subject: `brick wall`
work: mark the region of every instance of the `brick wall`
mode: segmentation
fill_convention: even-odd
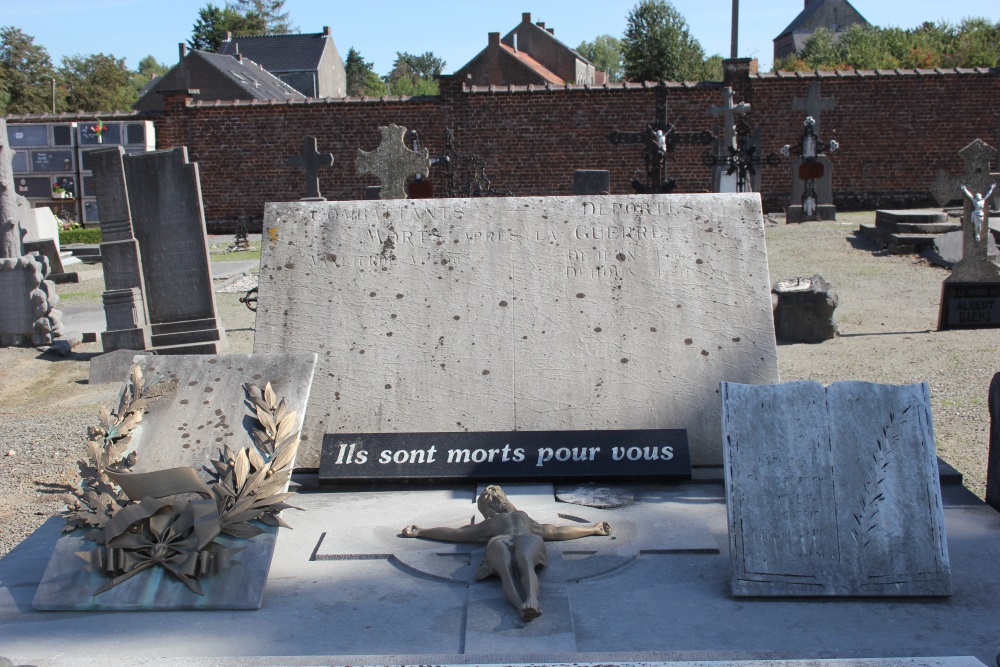
[[[637,131],[654,118],[655,96],[652,84],[602,87],[507,88],[500,90],[465,89],[460,81],[444,78],[439,98],[318,100],[287,103],[186,103],[170,100],[165,117],[157,120],[158,148],[187,145],[191,162],[199,162],[207,221],[211,231],[230,231],[241,217],[259,229],[265,202],[295,200],[306,193],[302,172],[283,166],[288,158],[300,152],[303,136],[316,135],[320,151],[335,154],[335,165],[320,170],[320,190],[329,199],[360,199],[365,186],[378,184],[374,178],[356,176],[354,162],[357,149],[374,150],[380,141],[378,126],[393,123],[417,130],[433,155],[443,148],[445,127],[454,130],[456,150],[485,157],[493,185],[521,195],[570,195],[574,169],[610,169],[612,193],[630,193],[629,180],[644,171],[640,145],[611,145],[605,136],[612,130]],[[821,80],[821,95],[836,98],[836,109],[822,113],[822,140],[838,139],[841,149],[832,155],[834,200],[840,210],[931,206],[927,189],[941,167],[957,174],[964,168],[956,152],[977,137],[996,147],[1000,117],[1000,70],[920,71],[902,72],[846,72],[835,75],[750,75],[746,71],[734,76],[735,99],[751,103],[753,122],[763,128],[764,153],[778,152],[783,144],[798,144],[804,112],[792,112],[792,98],[805,96],[809,81]],[[711,130],[719,122],[707,115],[708,106],[721,103],[720,84],[669,84],[668,115],[679,131]],[[668,171],[682,192],[708,191],[711,171],[701,161],[707,147],[680,145],[668,158]],[[762,197],[767,211],[782,210],[791,192],[790,160],[786,157],[778,167],[762,167]],[[444,190],[441,172],[431,169],[437,196]]]

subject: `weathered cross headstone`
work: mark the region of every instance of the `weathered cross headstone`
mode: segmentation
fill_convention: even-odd
[[[334,162],[334,156],[329,153],[321,154],[318,150],[317,139],[311,135],[304,138],[302,154],[289,158],[286,164],[293,167],[300,168],[304,171],[306,184],[306,196],[303,201],[325,201],[320,192],[318,171],[320,167],[332,166]]]
[[[133,231],[141,252],[141,265],[144,278],[144,294],[151,330],[151,344],[161,354],[214,354],[221,351],[225,343],[225,332],[219,320],[212,283],[198,165],[189,163],[185,146],[166,150],[125,156],[123,160]]]
[[[753,386],[723,382],[723,435],[732,573],[731,586],[733,596],[947,596],[951,591],[949,562],[927,384],[899,386],[843,381],[826,387],[814,382]]]
[[[320,361],[300,460],[303,467],[317,467],[324,434],[600,430],[666,428],[687,429],[692,465],[721,462],[718,382],[742,377],[744,382],[774,382],[778,378],[760,198],[753,195],[708,195],[491,198],[268,204],[265,214],[255,346],[257,352],[319,349]]]
[[[740,174],[738,168],[729,168],[734,166],[729,160],[738,152],[736,115],[744,116],[750,112],[750,104],[743,102],[733,104],[733,89],[727,86],[723,90],[723,104],[710,106],[708,111],[709,115],[715,118],[722,117],[722,135],[717,147],[716,158],[722,157],[721,164],[716,164],[713,170],[713,192],[735,192],[750,191],[740,188]]]
[[[368,152],[358,149],[356,162],[358,175],[372,174],[379,178],[382,184],[380,199],[406,199],[405,182],[411,175],[428,176],[430,163],[428,149],[424,148],[418,152],[407,148],[404,141],[407,130],[403,126],[391,125],[378,127],[383,139],[376,151]]]
[[[23,199],[16,194],[13,175],[12,154],[8,139],[6,121],[0,118],[0,347],[13,345],[50,346],[62,335],[61,312],[55,309],[58,301],[53,282],[46,279],[49,273],[48,260],[43,256],[23,254],[23,232],[20,221],[19,200]]]
[[[990,417],[990,427],[988,441],[988,461],[985,499],[988,504],[1000,513],[1000,373],[996,373],[991,380],[988,392],[988,409]]]
[[[793,98],[792,111],[804,111],[806,115],[800,144],[793,148],[787,145],[782,150],[783,155],[794,153],[800,156],[793,163],[791,204],[786,208],[786,221],[791,224],[808,220],[836,220],[836,213],[832,193],[832,164],[822,153],[826,151],[833,152],[839,147],[835,139],[828,142],[821,141],[821,112],[832,110],[836,105],[835,98],[821,98],[819,81],[809,82],[807,96],[803,98]]]
[[[146,350],[152,347],[148,317],[144,296],[145,291],[140,248],[133,231],[123,162],[124,148],[118,147],[94,150],[89,155],[98,205],[101,211],[101,251],[105,289],[103,296],[107,328],[101,335],[104,353],[109,353],[118,350]]]
[[[288,410],[297,412],[291,433],[302,426],[316,362],[316,354],[278,354],[274,355],[213,355],[141,356],[136,361],[146,381],[178,381],[175,389],[154,400],[142,420],[132,429],[130,446],[135,452],[135,465],[128,472],[151,497],[139,502],[137,498],[121,512],[134,512],[132,522],[144,518],[141,513],[157,495],[153,490],[165,477],[141,480],[141,476],[192,468],[202,486],[213,483],[213,459],[220,460],[226,446],[237,452],[252,447],[258,414],[243,385],[254,384],[261,388],[270,383],[275,396],[285,401]],[[220,535],[217,546],[244,548],[232,556],[232,562],[217,572],[206,572],[199,580],[203,595],[193,592],[166,569],[191,575],[209,553],[197,551],[198,566],[188,558],[192,537],[184,537],[179,519],[160,535],[162,542],[149,545],[149,549],[126,550],[123,543],[108,549],[112,556],[106,564],[109,569],[121,567],[113,558],[165,564],[141,571],[107,591],[94,595],[109,578],[93,566],[94,552],[101,550],[98,544],[85,538],[86,528],[68,533],[58,541],[33,601],[35,609],[112,610],[259,609],[277,536],[276,529],[261,524],[262,534],[240,541]],[[212,511],[198,514],[204,530],[218,529],[218,518]],[[282,483],[276,478],[277,492],[282,491]]]
[[[931,186],[931,193],[942,207],[953,199],[961,197],[964,203],[963,220],[963,258],[955,264],[950,275],[943,283],[938,329],[1000,327],[1000,267],[989,258],[990,239],[989,218],[988,193],[1000,182],[1000,173],[991,173],[990,164],[997,150],[977,139],[958,152],[965,164],[964,173],[958,176],[950,175],[942,169]]]
[[[645,183],[633,178],[632,185],[637,194],[648,193],[652,194],[669,193],[676,187],[676,179],[668,179],[666,158],[668,153],[678,144],[709,143],[716,137],[709,132],[678,132],[673,124],[668,121],[667,84],[661,80],[655,88],[656,107],[654,120],[639,132],[623,132],[613,129],[607,136],[608,140],[615,145],[641,143],[643,147],[643,158],[645,163],[646,179]]]

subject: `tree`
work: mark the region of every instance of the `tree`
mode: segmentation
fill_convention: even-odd
[[[80,55],[63,57],[59,74],[66,92],[66,108],[75,111],[104,111],[129,110],[137,99],[136,92],[131,84],[133,73],[128,70],[123,59],[116,58],[112,55],[97,54],[85,57]]]
[[[593,64],[597,70],[606,72],[609,82],[616,82],[621,81],[623,76],[622,49],[621,40],[610,35],[600,35],[591,42],[584,41],[577,47],[577,51]]]
[[[136,99],[138,99],[143,88],[153,79],[166,74],[170,67],[156,60],[155,56],[149,55],[140,60],[136,71],[130,74],[130,86],[134,94]]]
[[[443,59],[437,57],[431,52],[426,52],[418,56],[404,52],[397,52],[397,57],[392,71],[384,78],[391,94],[404,96],[433,95],[439,94],[439,85],[435,78],[440,75],[446,63]]]
[[[666,0],[642,0],[628,14],[626,31],[621,43],[625,78],[633,81],[674,80],[697,80],[704,75],[704,51],[699,42],[691,36],[684,17]]]
[[[347,95],[355,97],[367,96],[375,97],[387,94],[387,86],[373,70],[373,63],[365,62],[358,51],[351,47],[348,52],[345,67],[347,83]]]
[[[0,94],[0,112],[7,114],[41,113],[52,110],[52,79],[56,73],[46,49],[34,43],[34,38],[24,33],[16,27],[10,26],[0,28],[0,78],[3,82],[3,88]]]
[[[285,0],[231,0],[226,7],[246,17],[254,16],[262,18],[264,25],[264,34],[285,34],[297,31],[297,28],[291,25],[288,12],[283,12]]]
[[[252,36],[268,34],[267,29],[267,21],[264,16],[254,11],[242,12],[230,4],[222,8],[209,3],[198,11],[199,16],[193,27],[192,36],[188,43],[192,48],[212,52],[217,52],[225,38],[227,31],[236,36]]]

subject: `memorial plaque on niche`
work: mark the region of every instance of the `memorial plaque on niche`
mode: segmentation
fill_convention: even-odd
[[[942,297],[938,330],[969,328],[1000,328],[1000,283],[943,282],[942,287]]]
[[[45,146],[49,145],[46,125],[25,125],[23,126],[8,126],[8,133],[9,145],[12,147],[25,147],[29,146],[36,147]]]
[[[15,179],[15,188],[18,195],[30,198],[51,198],[52,194],[50,177],[19,177]]]
[[[255,351],[316,350],[320,358],[299,460],[302,468],[317,468],[324,434],[687,429],[692,465],[721,463],[720,380],[767,383],[779,380],[760,201],[757,194],[491,198],[274,203],[265,208]]]
[[[64,172],[73,170],[73,152],[68,150],[66,151],[32,151],[31,156],[32,171],[37,172]]]
[[[322,484],[347,481],[478,480],[643,477],[661,480],[684,480],[690,478],[691,468],[685,430],[645,430],[581,431],[545,431],[351,434],[328,434],[324,436],[319,478]]]
[[[813,381],[761,386],[723,383],[723,435],[731,556],[731,588],[733,596],[942,596],[950,594],[950,570],[927,383],[899,386],[860,382],[837,382],[826,387]]]

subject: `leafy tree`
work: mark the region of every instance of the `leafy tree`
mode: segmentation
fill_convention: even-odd
[[[291,25],[288,11],[282,11],[286,0],[232,0],[227,3],[227,7],[246,17],[256,16],[264,20],[264,34],[285,34],[297,31],[297,28]]]
[[[384,79],[391,94],[396,95],[414,96],[419,95],[439,95],[439,85],[434,77],[440,75],[446,63],[443,59],[437,57],[431,52],[426,52],[418,56],[404,52],[397,52],[397,57],[392,70]]]
[[[667,79],[672,80],[696,80],[704,75],[704,52],[698,40],[691,36],[686,22],[682,15],[667,0],[641,0],[628,14],[626,31],[621,43],[625,78],[634,81]]]
[[[51,80],[56,73],[46,49],[39,45],[34,45],[34,38],[24,33],[16,27],[9,26],[0,28],[0,79],[3,83],[0,93],[0,112],[7,114],[41,113],[52,110]]]
[[[610,35],[600,35],[591,42],[583,41],[576,50],[588,60],[593,63],[596,69],[607,73],[608,81],[615,82],[621,81],[623,76],[622,49],[621,40]]]
[[[351,47],[348,52],[345,64],[348,96],[359,97],[364,96],[375,97],[387,94],[387,86],[373,70],[373,63],[365,62],[358,51]]]
[[[133,73],[128,70],[123,59],[116,58],[112,55],[98,54],[85,57],[80,55],[63,57],[59,74],[66,92],[66,108],[75,111],[110,111],[131,109],[137,98],[132,82]]]
[[[168,72],[170,67],[156,60],[155,56],[149,55],[139,61],[136,71],[130,74],[130,85],[137,100],[140,92],[154,77],[162,76]]]
[[[188,43],[192,48],[217,53],[228,31],[237,36],[252,36],[268,34],[267,29],[267,22],[264,16],[254,11],[242,12],[230,4],[222,8],[209,3],[198,11],[199,16],[193,27],[192,36]]]

